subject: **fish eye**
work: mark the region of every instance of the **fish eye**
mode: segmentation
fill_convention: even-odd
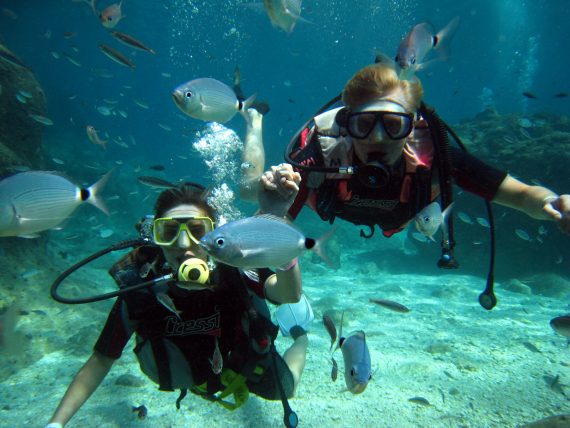
[[[399,55],[396,55],[395,60],[397,63],[398,61],[399,63],[400,59]]]
[[[372,375],[370,373],[368,380],[371,380],[372,379]]]
[[[354,377],[355,373],[354,369],[351,369],[350,374],[352,377],[353,375]]]
[[[224,238],[220,237],[218,238],[217,238],[215,242],[218,248],[223,248],[225,244],[225,242]]]
[[[422,219],[426,222],[429,222],[430,221],[430,217],[426,216]]]
[[[185,93],[185,97],[187,98],[191,98],[193,95],[191,91],[189,91]]]
[[[416,61],[415,57],[412,57],[410,62],[412,63],[410,64],[415,64],[416,62]]]

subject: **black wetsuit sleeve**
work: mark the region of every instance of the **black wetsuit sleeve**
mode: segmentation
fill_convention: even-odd
[[[118,299],[115,303],[109,314],[105,325],[94,347],[94,350],[110,358],[117,359],[121,357],[123,350],[127,344],[133,332],[126,315],[126,307],[125,303],[122,299]]]
[[[465,190],[490,201],[495,197],[500,185],[508,174],[506,172],[491,166],[462,150],[457,148],[451,148],[452,172],[452,176],[456,184]]]

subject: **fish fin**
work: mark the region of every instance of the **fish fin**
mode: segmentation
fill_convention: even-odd
[[[430,60],[414,66],[414,72],[424,71],[431,67],[435,64],[442,61],[444,59],[442,58],[434,58]],[[412,80],[415,76],[415,74],[406,79],[404,80]]]
[[[336,226],[326,232],[322,235],[316,240],[315,245],[312,249],[328,266],[334,269],[338,269],[339,268],[338,264],[333,262],[331,258],[330,258],[326,249],[325,243],[333,236],[337,228]]]
[[[341,315],[341,318],[339,332],[338,338],[339,336],[339,340],[334,350],[333,351],[333,355],[335,351],[341,347],[341,342],[345,341],[344,340],[343,336],[342,338],[342,333],[344,314],[344,310]]]
[[[257,94],[253,94],[245,100],[239,102],[239,110],[242,115],[245,115],[247,110],[252,106],[255,100]]]
[[[398,67],[396,62],[391,58],[387,55],[382,52],[378,51],[374,49],[372,50],[375,56],[375,61],[374,59],[375,64],[379,64],[380,63],[384,65],[387,65],[395,70],[397,70]]]
[[[34,234],[27,234],[17,235],[17,237],[27,239],[35,239],[40,237],[40,235],[38,234],[32,233]]]
[[[459,16],[456,16],[441,30],[436,34],[436,43],[434,46],[434,48],[438,54],[441,59],[446,60],[449,58],[450,52],[449,46],[450,42],[458,28],[460,21]]]
[[[107,215],[110,215],[109,211],[105,203],[102,199],[97,196],[102,190],[107,183],[110,177],[114,170],[114,168],[108,172],[100,179],[95,183],[87,189],[90,195],[87,201],[102,211]]]

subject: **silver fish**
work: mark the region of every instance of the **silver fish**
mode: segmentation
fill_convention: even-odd
[[[89,139],[93,144],[98,145],[105,149],[108,142],[107,140],[103,140],[99,137],[97,132],[93,126],[87,124],[86,129],[86,133]]]
[[[38,171],[29,171],[16,174],[0,181],[0,236],[36,237],[37,232],[55,228],[68,218],[78,206],[85,202],[90,203],[108,215],[108,211],[103,201],[97,196],[109,179],[111,171],[104,175],[99,181],[87,188],[80,188],[66,178],[54,172]]]
[[[347,337],[342,336],[342,332],[344,313],[343,311],[341,318],[339,337],[339,341],[336,349],[340,348],[342,352],[344,361],[344,370],[346,387],[352,394],[360,394],[365,390],[369,381],[372,377],[371,360],[368,347],[366,341],[364,331],[356,331],[352,333]]]
[[[200,245],[215,259],[227,265],[244,268],[255,268],[280,266],[284,265],[307,250],[313,250],[327,262],[328,257],[324,254],[322,243],[331,236],[331,232],[317,240],[307,237],[293,226],[280,218],[269,215],[262,215],[238,220],[226,224],[206,234],[200,241]]]
[[[301,11],[301,0],[264,0],[264,6],[267,13],[273,26],[281,29],[287,33],[291,33],[300,17]]]
[[[111,31],[111,33],[117,40],[126,45],[133,48],[155,54],[156,52],[152,49],[148,47],[138,40],[128,34],[116,31]]]
[[[109,6],[99,13],[99,18],[102,25],[106,28],[114,28],[124,16],[121,9],[122,4],[123,0],[118,3],[115,3]],[[93,0],[93,4],[95,3]]]
[[[47,126],[51,126],[53,125],[53,121],[49,118],[41,115],[33,114],[29,114],[30,117],[37,122]]]
[[[150,187],[153,188],[165,189],[170,188],[176,187],[176,185],[172,183],[157,177],[149,176],[139,176],[141,177],[137,177],[137,179],[140,183]]]
[[[432,203],[423,208],[415,217],[415,224],[418,231],[431,240],[435,241],[433,236],[441,226],[444,234],[444,240],[447,235],[447,227],[446,225],[448,216],[451,212],[454,203],[450,204],[442,214],[441,208],[438,202],[432,202]]]
[[[244,114],[254,101],[256,95],[253,95],[244,101],[238,100],[235,93],[230,87],[219,81],[211,78],[200,78],[185,83],[177,87],[172,94],[175,104],[185,113],[191,117],[205,121],[212,121],[222,123],[226,122],[233,118],[238,111]]]
[[[209,361],[211,364],[212,370],[214,374],[219,374],[222,372],[223,366],[223,358],[219,348],[218,339],[219,338],[215,337],[215,347],[214,352],[211,359]]]
[[[103,44],[99,44],[99,49],[109,58],[119,64],[133,69],[137,66],[128,58],[123,54],[115,49]]]
[[[395,60],[404,72],[402,77],[406,78],[411,77],[414,73],[423,69],[433,61],[423,62],[426,56],[432,49],[437,51],[441,59],[446,59],[449,55],[449,42],[455,33],[459,25],[460,18],[455,16],[448,24],[448,25],[436,34],[433,25],[427,22],[421,23],[413,27],[411,31],[407,34],[400,44],[398,50]]]
[[[405,313],[410,312],[409,308],[397,302],[389,300],[377,298],[370,298],[369,301],[378,305],[396,312]]]

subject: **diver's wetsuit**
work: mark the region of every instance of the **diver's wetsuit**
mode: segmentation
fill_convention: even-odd
[[[390,182],[384,187],[372,189],[361,184],[356,176],[347,176],[347,180],[331,179],[326,179],[316,188],[312,189],[308,187],[308,172],[300,171],[303,178],[298,195],[289,211],[291,217],[296,218],[303,205],[307,204],[325,220],[332,221],[338,217],[357,225],[379,225],[387,237],[404,226],[426,205],[417,205],[412,202],[400,202],[400,193],[404,178],[403,165],[399,165],[392,175]],[[507,173],[486,164],[470,154],[456,148],[451,148],[451,175],[454,182],[462,188],[487,200],[492,200],[495,196],[501,183],[506,177]],[[299,161],[311,157],[315,159],[314,155],[302,151],[311,151],[312,145],[308,145],[295,155],[295,160]],[[347,197],[343,200],[338,195],[338,188],[341,182],[345,182],[344,193]],[[433,181],[437,183],[437,172],[435,168],[430,172],[434,177]],[[431,202],[437,197],[437,192],[431,198]],[[397,168],[403,170],[399,174]]]
[[[213,373],[211,360],[215,352],[216,338],[223,360],[223,366],[240,373],[250,355],[250,339],[244,331],[243,322],[246,309],[243,297],[237,290],[245,285],[256,296],[264,300],[263,286],[265,281],[273,272],[268,269],[259,269],[240,273],[238,269],[221,265],[212,274],[213,283],[222,284],[213,290],[187,291],[173,286],[165,290],[172,301],[178,315],[159,302],[154,291],[147,289],[130,293],[115,302],[94,349],[107,357],[118,359],[133,332],[137,333],[137,344],[135,351],[144,370],[140,352],[147,340],[151,342],[154,336],[167,340],[175,345],[182,353],[189,369],[193,385],[200,385],[207,381],[209,392],[213,393],[223,389],[218,375]],[[136,255],[128,255],[109,271],[120,286],[139,283],[143,281],[138,275],[140,263],[136,263]],[[280,399],[271,369],[267,371],[253,383],[248,380],[247,385],[250,391],[267,399]],[[286,364],[280,356],[276,354],[278,371],[287,395],[292,396],[293,378]],[[153,273],[144,280],[152,278]]]

